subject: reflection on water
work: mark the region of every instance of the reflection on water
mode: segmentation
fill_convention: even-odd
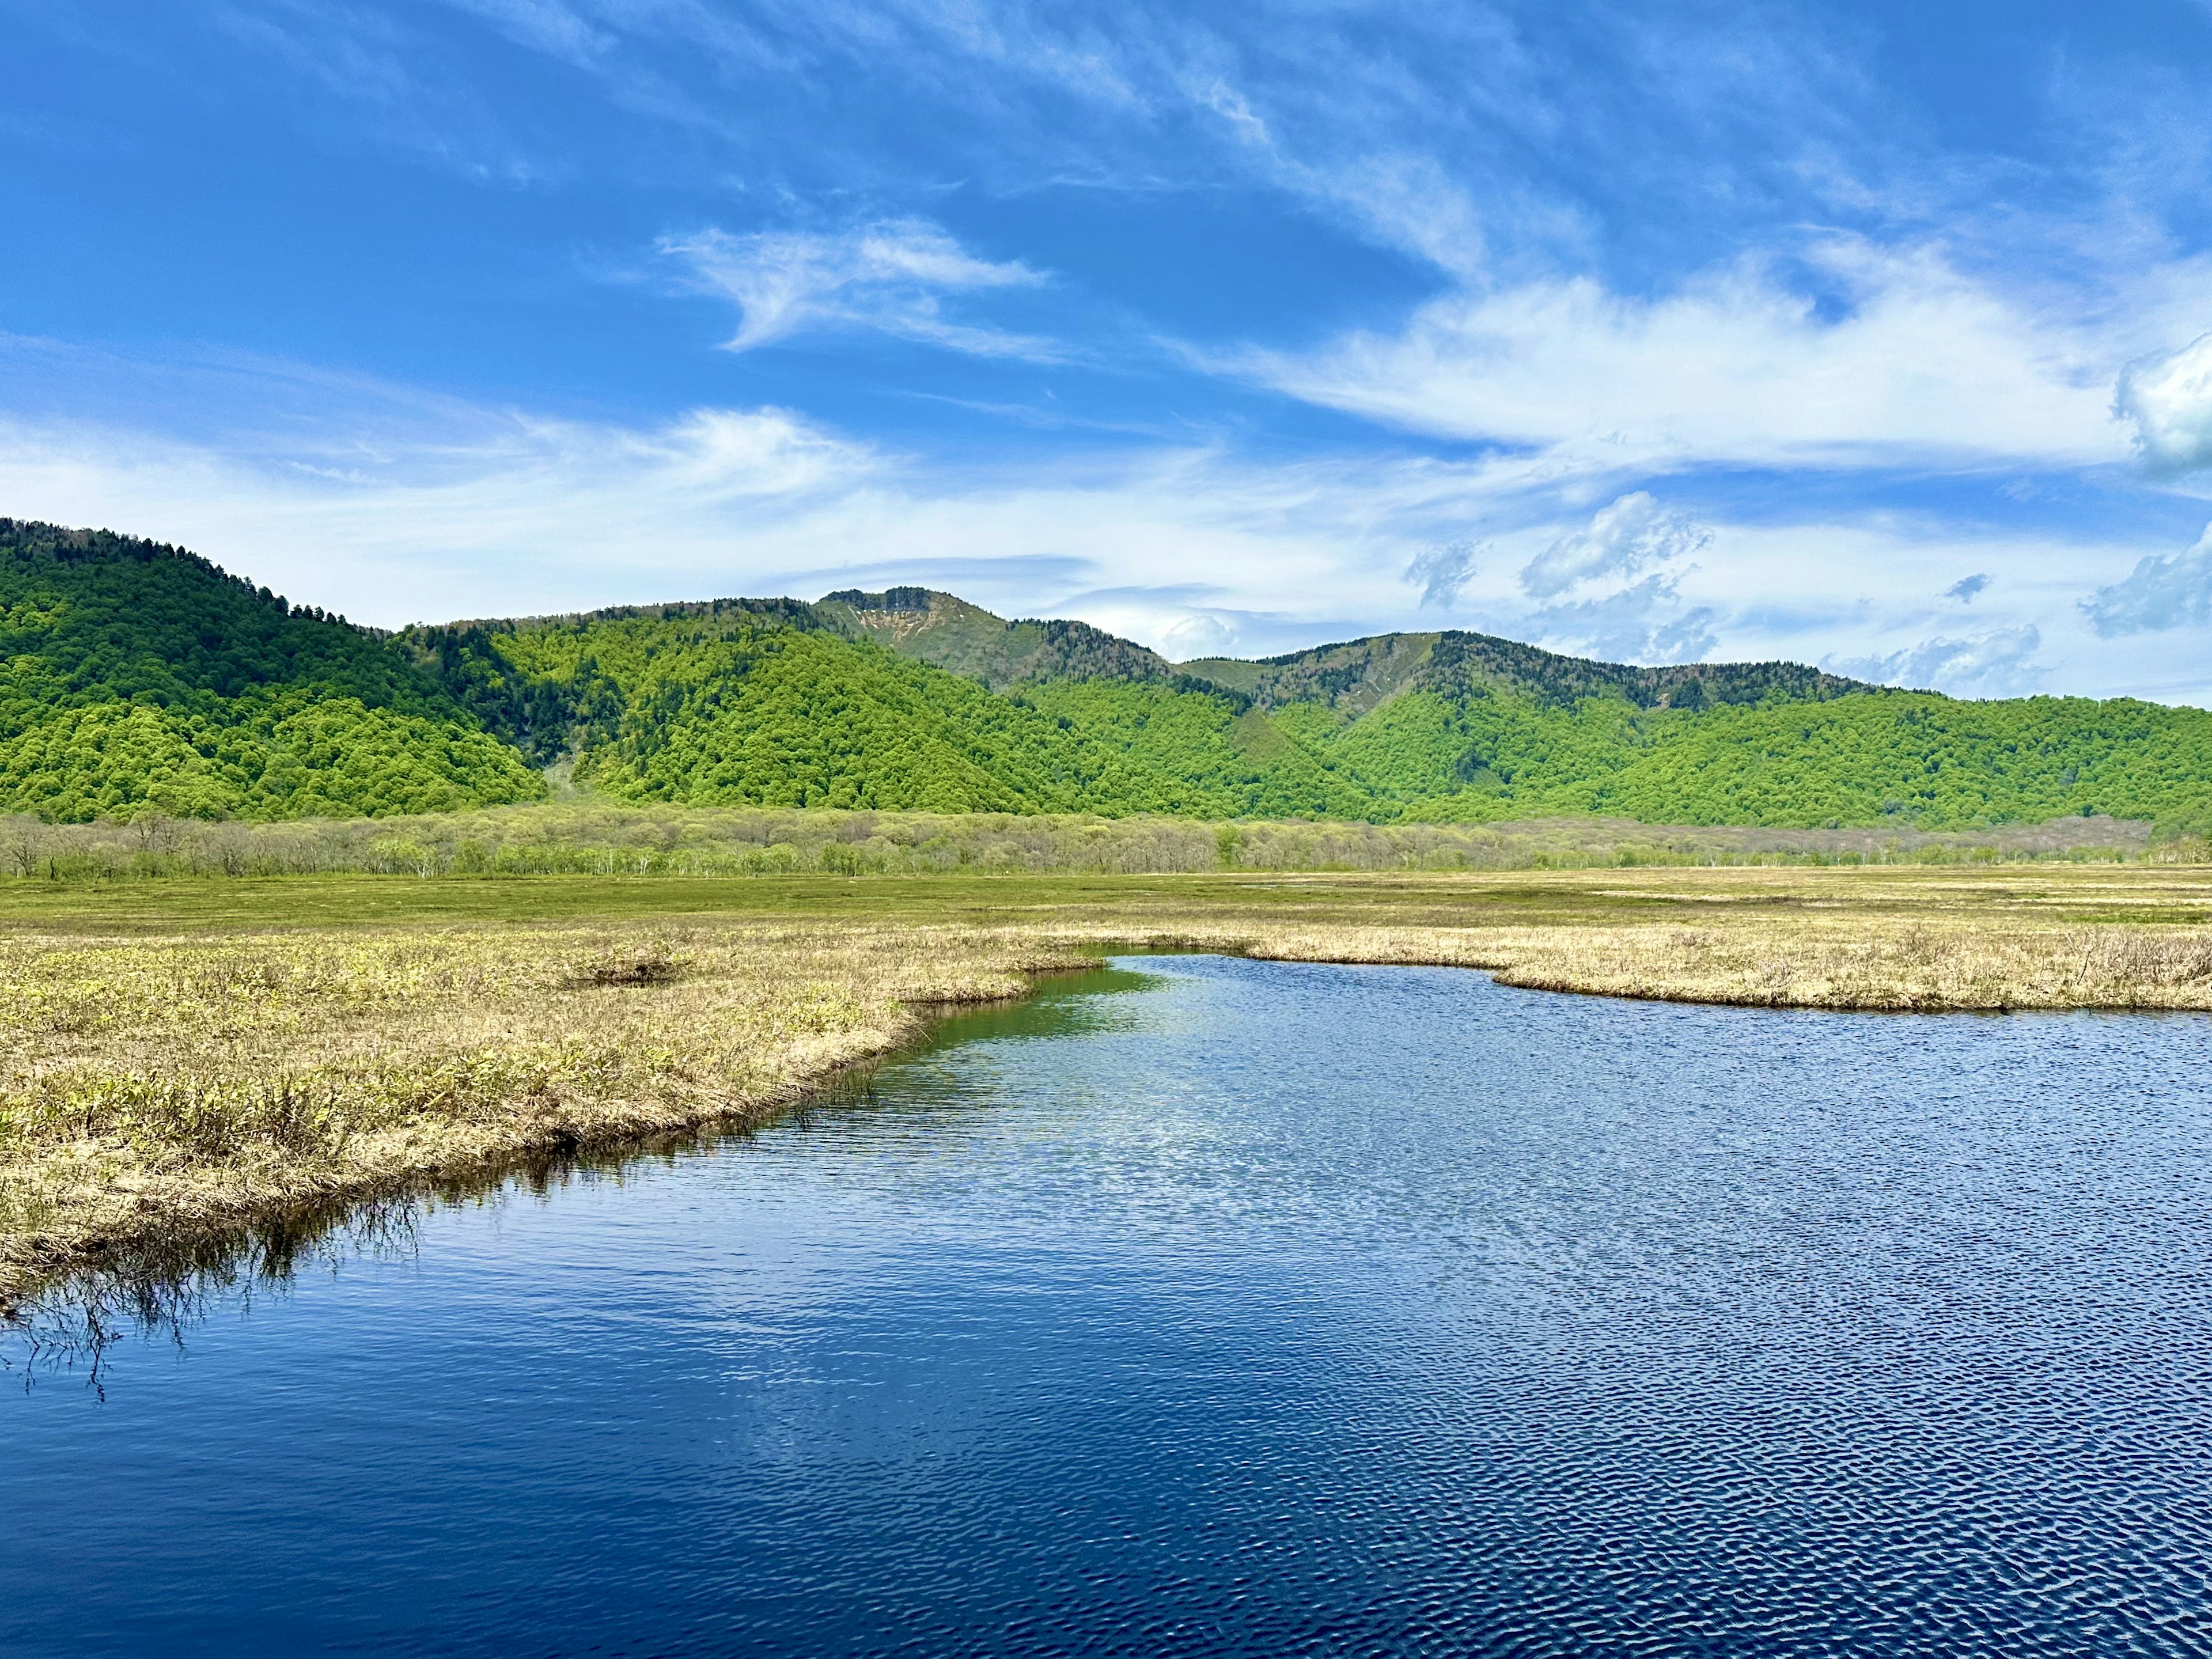
[[[962,1018],[936,1043],[758,1133],[520,1172],[490,1194],[452,1191],[137,1260],[57,1288],[9,1340],[39,1385],[0,1399],[0,1501],[20,1522],[0,1559],[0,1652],[836,1653],[2195,1653],[2212,1650],[2205,1571],[2212,1553],[2212,1022],[2196,1018],[1881,1018],[1637,1005],[1513,992],[1468,974],[1171,958]]]
[[[104,1399],[103,1372],[107,1353],[116,1342],[131,1334],[183,1345],[185,1333],[220,1304],[249,1308],[257,1294],[280,1291],[315,1267],[334,1269],[347,1259],[391,1259],[413,1250],[426,1196],[311,1206],[254,1226],[126,1245],[100,1263],[60,1275],[6,1310],[12,1352],[0,1352],[0,1364],[19,1372],[26,1388],[50,1371],[81,1375],[87,1386]]]
[[[517,1160],[489,1179],[472,1174],[392,1195],[308,1205],[251,1224],[124,1243],[101,1261],[57,1275],[3,1310],[9,1346],[0,1350],[0,1368],[16,1372],[27,1389],[44,1373],[74,1374],[104,1399],[104,1367],[112,1346],[130,1335],[165,1340],[181,1348],[187,1331],[220,1306],[249,1310],[256,1296],[283,1292],[307,1271],[336,1272],[350,1260],[395,1260],[418,1249],[421,1221],[439,1208],[496,1206],[517,1197],[541,1200],[579,1174],[617,1172],[648,1159],[669,1163],[683,1153],[735,1146],[757,1133],[757,1126],[730,1130],[680,1131],[635,1139],[616,1151],[543,1152]],[[1102,998],[1152,985],[1143,975],[1105,966],[1078,974],[1041,975],[1038,994],[1020,1001],[963,1009],[941,1020],[908,1057],[929,1057],[975,1041],[1072,1035],[1103,1028]],[[876,1065],[863,1065],[815,1092],[777,1121],[786,1129],[815,1125],[826,1113],[877,1107]]]

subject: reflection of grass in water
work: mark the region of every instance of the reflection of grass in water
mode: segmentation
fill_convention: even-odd
[[[139,1237],[150,1224],[210,1231],[271,1209],[405,1188],[435,1173],[495,1170],[530,1152],[568,1152],[775,1109],[844,1066],[908,1042],[925,1030],[927,1006],[1011,998],[1026,988],[1025,970],[1079,963],[1066,949],[1004,938],[821,927],[739,931],[691,929],[301,931],[166,940],[14,939],[0,946],[0,1269],[19,1282]]]
[[[6,1310],[5,1333],[14,1340],[17,1356],[0,1356],[0,1364],[20,1370],[27,1389],[40,1373],[76,1372],[102,1397],[108,1350],[128,1334],[168,1339],[181,1346],[188,1331],[204,1318],[218,1298],[250,1299],[255,1293],[286,1290],[308,1268],[356,1257],[392,1258],[413,1254],[420,1210],[416,1201],[331,1201],[295,1211],[279,1212],[249,1227],[140,1236],[101,1253],[101,1260],[57,1273]]]
[[[981,1041],[1061,1037],[1090,1034],[1115,1024],[1121,1017],[1107,999],[1158,988],[1159,976],[1111,968],[1097,968],[1073,975],[1041,975],[1036,991],[1024,1000],[959,1010],[945,1017],[914,1052],[914,1057],[931,1055]]]
[[[752,1139],[762,1124],[741,1121],[648,1135],[598,1149],[526,1154],[513,1164],[422,1184],[417,1192],[368,1198],[332,1198],[266,1213],[251,1224],[205,1229],[171,1228],[125,1237],[46,1277],[5,1310],[5,1332],[15,1339],[19,1359],[0,1353],[0,1367],[21,1369],[26,1386],[41,1373],[75,1372],[103,1395],[106,1355],[116,1343],[131,1334],[178,1343],[219,1304],[248,1304],[256,1294],[284,1293],[305,1272],[361,1259],[389,1260],[413,1255],[425,1213],[439,1207],[496,1203],[510,1194],[544,1198],[572,1180]],[[1099,997],[1158,988],[1154,975],[1095,968],[1041,975],[1038,994],[1021,1002],[986,1004],[953,1012],[908,1048],[848,1067],[796,1103],[783,1120],[804,1127],[881,1103],[877,1085],[883,1063],[940,1054],[976,1041],[1076,1036],[1101,1027]]]
[[[40,894],[42,931],[0,936],[0,1296],[159,1235],[207,1236],[281,1212],[418,1190],[428,1179],[484,1180],[526,1157],[568,1157],[773,1113],[854,1065],[912,1044],[945,1009],[1017,996],[1037,971],[1073,967],[1115,945],[1224,950],[1287,959],[1481,966],[1513,985],[1745,1004],[1850,1008],[2212,1007],[2212,875],[2194,869],[2015,867],[1984,872],[1705,870],[1408,876],[614,884],[591,880],[150,883]],[[1119,974],[961,1018],[942,1040],[1045,1035],[1112,1016],[1095,994],[1145,981]],[[692,915],[635,916],[675,895]],[[393,925],[394,904],[440,912]],[[23,895],[33,884],[0,884],[0,908]]]

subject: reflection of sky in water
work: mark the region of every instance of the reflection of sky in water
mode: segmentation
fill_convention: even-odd
[[[2211,1398],[2212,1022],[2193,1017],[1884,1018],[1684,1008],[1517,993],[1453,970],[1357,969],[1194,958],[962,1017],[932,1049],[878,1072],[861,1099],[819,1106],[747,1139],[429,1213],[416,1255],[345,1262],[240,1311],[220,1293],[182,1348],[125,1342],[108,1356],[106,1404],[58,1372],[5,1404],[0,1500],[40,1523],[0,1558],[0,1648],[87,1653],[401,1644],[450,1651],[1154,1652],[1163,1649],[1576,1652],[1632,1640],[1707,1652],[2187,1650],[2212,1522],[2201,1436]]]

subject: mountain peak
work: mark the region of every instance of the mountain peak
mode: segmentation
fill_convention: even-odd
[[[850,637],[866,639],[1001,690],[1014,684],[1046,680],[1076,679],[1147,682],[1170,679],[1176,671],[1154,651],[1082,622],[1055,619],[1006,620],[951,593],[915,586],[895,586],[874,594],[854,588],[827,594],[814,608],[829,625]]]

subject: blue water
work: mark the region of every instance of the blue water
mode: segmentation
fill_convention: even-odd
[[[1467,973],[1168,957],[965,1021],[850,1098],[738,1138],[432,1207],[402,1241],[336,1239],[285,1284],[203,1279],[199,1301],[88,1358],[12,1349],[0,1415],[0,1650],[10,1655],[200,1654],[2202,1654],[2212,1638],[2212,1021],[2193,1017],[1897,1018],[1664,1006],[1514,992]]]

